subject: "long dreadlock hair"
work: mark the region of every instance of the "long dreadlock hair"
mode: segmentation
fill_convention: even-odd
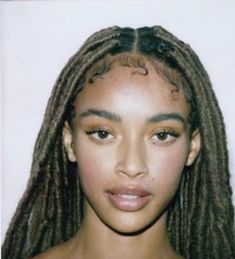
[[[193,165],[186,168],[177,194],[169,209],[167,227],[170,240],[177,252],[187,258],[207,259],[226,258],[235,258],[234,213],[231,198],[232,191],[229,182],[228,155],[226,145],[226,138],[223,119],[217,100],[212,89],[208,75],[194,51],[186,44],[160,26],[137,28],[122,28],[115,26],[94,33],[68,62],[57,79],[47,106],[43,123],[36,141],[33,158],[31,173],[27,188],[19,204],[9,227],[2,249],[3,259],[28,258],[70,238],[78,231],[82,216],[81,209],[82,197],[77,170],[77,166],[68,160],[62,140],[62,130],[65,122],[71,115],[71,105],[79,92],[83,88],[87,73],[93,65],[109,55],[113,56],[123,53],[129,53],[134,52],[162,63],[180,73],[191,92],[191,104],[194,115],[192,119],[200,131],[202,142],[202,147],[198,157]]]

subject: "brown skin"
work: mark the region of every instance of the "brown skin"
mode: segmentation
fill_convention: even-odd
[[[33,258],[63,258],[72,259],[79,258],[86,259],[90,258],[103,259],[110,258],[117,259],[121,258],[150,259],[158,258],[165,259],[182,258],[174,250],[169,242],[166,229],[167,207],[175,194],[178,188],[184,166],[192,164],[200,149],[200,134],[196,130],[190,140],[188,119],[190,108],[181,90],[172,96],[173,85],[163,80],[149,63],[147,63],[149,74],[145,76],[138,73],[138,69],[115,65],[111,71],[99,78],[91,85],[86,85],[75,101],[76,115],[72,131],[66,122],[64,129],[64,142],[70,161],[78,161],[81,184],[85,195],[84,200],[84,218],[78,234],[72,239]],[[121,197],[121,204],[130,204],[132,209],[128,211],[114,204],[107,194],[109,190],[117,186],[123,186],[127,188],[138,188],[143,189],[149,193],[149,199],[141,206],[135,207],[135,196]],[[120,120],[113,120],[97,114],[87,113],[88,109],[104,110],[116,115]],[[182,120],[171,117],[159,120],[159,114],[179,114]],[[157,120],[148,120],[154,116]]]

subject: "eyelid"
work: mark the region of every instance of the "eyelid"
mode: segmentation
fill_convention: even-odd
[[[111,133],[114,131],[112,130],[108,127],[106,126],[101,126],[97,125],[95,126],[90,126],[86,127],[89,129],[86,129],[86,132],[99,131],[106,131],[110,133]]]
[[[161,128],[160,128],[156,130],[154,130],[153,135],[157,135],[156,134],[164,132],[164,133],[168,133],[172,135],[179,135],[180,133],[179,134],[178,130],[170,128],[166,127],[168,128],[163,128],[165,127]]]
[[[149,135],[154,135],[159,133],[164,132],[172,134],[180,134],[181,130],[181,128],[169,126],[163,126],[159,125],[159,126],[154,127],[151,131]]]

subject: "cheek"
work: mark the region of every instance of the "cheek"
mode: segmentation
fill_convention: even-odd
[[[170,147],[162,148],[155,152],[155,155],[151,155],[151,167],[150,172],[152,172],[152,181],[154,181],[157,188],[161,193],[168,192],[171,190],[174,194],[177,189],[180,181],[183,169],[185,165],[188,153],[188,144],[186,140],[184,142],[174,146],[175,147]]]
[[[102,185],[107,181],[108,177],[112,172],[113,164],[113,157],[112,152],[106,150],[102,150],[100,147],[96,147],[87,143],[84,146],[82,142],[76,145],[76,152],[77,160],[79,171],[79,176],[83,191],[90,192],[98,187]]]

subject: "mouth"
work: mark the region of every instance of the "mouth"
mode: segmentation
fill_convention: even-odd
[[[130,187],[117,187],[106,191],[106,196],[113,206],[120,210],[128,212],[134,212],[140,210],[147,205],[147,203],[151,200],[152,196],[152,194],[142,188]]]

